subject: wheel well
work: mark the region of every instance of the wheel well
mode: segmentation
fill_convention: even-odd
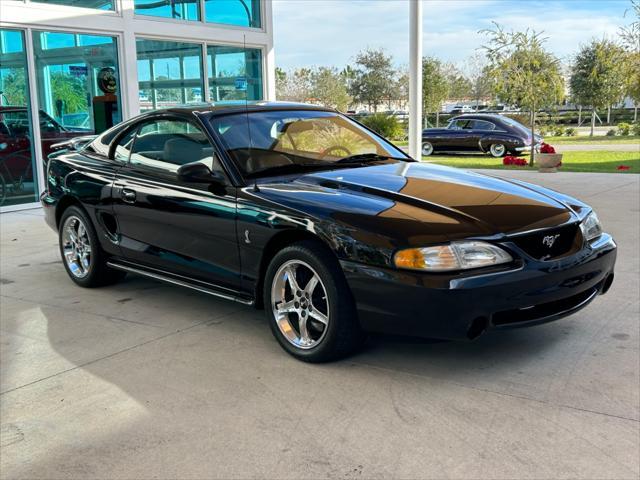
[[[285,230],[274,235],[269,241],[265,247],[262,254],[258,279],[256,285],[254,294],[255,298],[255,307],[259,309],[263,308],[263,303],[262,292],[266,271],[270,261],[279,251],[294,243],[306,240],[310,240],[315,242],[334,254],[327,244],[317,236],[304,230]]]
[[[70,206],[74,205],[82,209],[81,203],[75,198],[71,196],[67,195],[60,199],[56,208],[55,216],[56,220],[56,227],[59,228],[60,220],[65,210]]]

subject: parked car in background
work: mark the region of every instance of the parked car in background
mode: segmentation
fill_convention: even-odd
[[[495,114],[466,114],[457,116],[451,119],[445,128],[435,128],[425,129],[422,134],[422,155],[428,156],[438,152],[478,152],[487,153],[495,157],[502,157],[508,153],[515,154],[520,154],[530,151],[532,147],[537,148],[542,142],[543,138],[537,135],[532,143],[531,131],[520,123],[508,117]]]
[[[50,157],[46,172],[47,186],[41,198],[47,223],[58,232],[60,254],[69,277],[79,286],[92,287],[116,281],[128,272],[263,308],[274,337],[287,352],[303,361],[326,361],[349,354],[360,346],[367,331],[452,339],[474,339],[487,330],[523,326],[552,321],[580,310],[611,286],[617,249],[612,237],[603,231],[592,208],[578,200],[540,187],[415,161],[391,143],[338,112],[326,108],[297,104],[258,102],[185,107],[145,113],[105,132],[83,148]]]

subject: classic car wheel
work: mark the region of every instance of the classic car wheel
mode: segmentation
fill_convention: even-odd
[[[77,207],[71,206],[64,211],[60,221],[59,236],[59,247],[64,266],[71,279],[77,284],[84,287],[96,287],[112,283],[124,277],[127,273],[111,269],[106,266],[106,255],[101,248],[94,228],[90,220],[84,211]]]
[[[360,346],[364,337],[360,329],[354,303],[344,276],[336,259],[320,245],[310,241],[304,241],[292,245],[280,251],[272,260],[267,270],[264,285],[264,304],[270,327],[276,339],[285,350],[298,359],[309,362],[321,362],[333,360],[347,355]]]
[[[501,144],[492,144],[489,149],[490,154],[494,157],[498,158],[504,156],[506,152],[506,148],[505,145]]]
[[[433,152],[434,149],[432,144],[429,142],[423,142],[422,145],[422,155],[425,156],[430,156]]]

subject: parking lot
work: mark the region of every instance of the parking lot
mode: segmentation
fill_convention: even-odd
[[[67,277],[58,254],[57,239],[36,210],[0,215],[1,247],[1,478],[12,478],[587,478],[636,479],[640,474],[640,376],[639,299],[640,175],[502,172],[493,173],[528,180],[571,194],[591,204],[620,246],[615,281],[611,291],[574,316],[543,326],[488,334],[469,344],[380,337],[372,338],[363,352],[344,361],[321,365],[302,364],[285,354],[272,337],[262,312],[191,291],[132,276],[115,286],[88,291],[75,286]]]

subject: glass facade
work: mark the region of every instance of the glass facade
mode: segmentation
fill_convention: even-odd
[[[116,41],[115,37],[58,32],[33,31],[33,38],[35,65],[35,75],[39,108],[42,154],[45,158],[50,152],[52,144],[77,136],[99,133],[122,121]]]
[[[22,31],[1,29],[0,34],[0,206],[7,206],[38,201],[37,172],[33,145],[31,141],[33,137],[29,98],[29,93],[24,33]]]
[[[135,13],[139,15],[145,15],[192,21],[200,21],[200,5],[204,1],[205,22],[257,28],[261,28],[261,21],[260,0],[135,0]]]
[[[211,101],[238,100],[263,100],[262,75],[262,57],[260,49],[246,49],[234,47],[208,45],[207,49],[208,59],[208,78]]]
[[[69,6],[98,9],[103,10],[114,10],[114,0],[31,0],[32,2],[53,4]]]
[[[226,24],[249,27],[261,28],[260,0],[204,0],[205,4],[205,20],[208,22]]]
[[[184,20],[196,21],[200,20],[199,0],[135,0],[134,4],[135,10],[135,14],[154,16]]]
[[[158,108],[164,108],[187,103],[198,103],[203,101],[203,89],[202,46],[198,44],[138,38],[136,42],[139,89],[140,109],[142,111]]]

